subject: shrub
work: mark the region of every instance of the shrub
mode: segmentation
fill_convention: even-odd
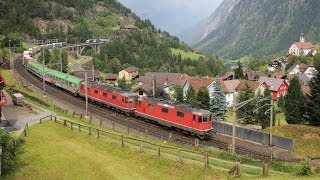
[[[302,161],[301,164],[300,168],[298,173],[299,175],[308,176],[312,174],[311,170],[311,166],[309,162],[307,161]]]

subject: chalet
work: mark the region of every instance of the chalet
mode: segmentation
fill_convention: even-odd
[[[280,96],[281,95],[285,96],[287,94],[288,88],[288,83],[283,79],[279,79],[266,77],[262,77],[259,79],[259,83],[263,86],[267,88],[271,91],[273,99],[273,100],[277,101]]]
[[[138,68],[131,66],[133,67],[129,67],[119,72],[118,77],[119,79],[123,79],[123,77],[126,81],[130,81],[133,80],[139,76]]]
[[[97,70],[91,71],[93,70],[89,70],[87,71],[74,71],[73,74],[75,76],[82,79],[85,79],[86,74],[87,75],[87,79],[91,81],[93,80],[97,82],[100,82],[101,80],[101,75],[99,71]]]
[[[238,80],[229,80],[225,81],[221,81],[223,82],[221,84],[223,92],[225,93],[226,97],[227,106],[230,107],[232,106],[234,99],[235,98],[234,95],[236,91],[236,87],[239,85],[240,81]]]
[[[250,81],[258,81],[260,77],[264,76],[264,73],[260,71],[256,71],[248,70],[245,72],[245,78]]]
[[[188,77],[186,82],[183,86],[183,90],[184,96],[185,98],[190,87],[191,86],[195,89],[196,93],[200,88],[207,88],[209,92],[210,98],[212,98],[214,91],[213,82],[214,84],[215,78],[211,77]]]
[[[314,77],[314,72],[315,74],[316,70],[312,63],[308,63],[308,64],[301,63],[297,61],[297,62],[294,63],[287,71],[287,73],[292,75],[293,74],[305,74],[308,78],[312,79],[310,78]]]
[[[187,74],[177,73],[172,73],[152,72],[148,72],[143,76],[142,76],[135,80],[144,93],[144,95],[152,95],[153,87],[152,80],[153,82],[153,77],[155,78],[156,84],[155,86],[157,91],[162,91],[170,95],[174,94],[173,87],[175,85],[179,85],[184,86],[184,85],[189,77]]]
[[[237,93],[242,90],[246,88],[247,85],[251,90],[253,90],[256,95],[258,92],[258,88],[260,84],[258,81],[241,80],[240,80],[239,84],[237,85],[235,89],[236,90],[236,94]]]
[[[281,61],[277,59],[272,59],[274,60],[270,60],[268,64],[268,71],[271,72],[278,70],[281,70],[282,64],[282,62]]]
[[[294,42],[289,49],[289,54],[296,55],[296,56],[303,55],[309,55],[307,54],[315,55],[317,52],[313,43],[309,42],[305,42],[305,38],[304,34],[301,34],[299,42]]]
[[[115,82],[117,80],[118,76],[117,74],[109,73],[107,74],[106,75],[106,81],[111,82]]]
[[[224,81],[231,80],[235,79],[235,73],[232,71],[228,71],[230,72],[226,72],[222,77],[221,75],[221,80]]]

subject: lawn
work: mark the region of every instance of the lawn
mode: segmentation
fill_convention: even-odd
[[[176,161],[162,158],[158,158],[154,155],[146,153],[140,153],[129,148],[122,148],[119,144],[97,139],[84,133],[75,132],[51,121],[40,124],[36,124],[30,130],[26,138],[25,151],[18,159],[18,166],[16,171],[4,179],[218,179],[225,179],[228,175],[224,172],[217,171],[212,169],[206,170],[201,165],[197,165],[184,163],[179,163]]]
[[[189,58],[193,60],[198,60],[199,57],[203,57],[203,55],[194,53],[194,52],[189,51],[187,52],[179,49],[171,48],[172,55],[173,54],[177,56],[180,52],[182,58],[184,59]]]

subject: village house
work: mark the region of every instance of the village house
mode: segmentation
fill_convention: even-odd
[[[241,80],[229,80],[225,81],[222,81],[221,85],[222,87],[223,92],[225,93],[226,97],[227,106],[230,107],[233,105],[234,97],[235,99],[234,95],[235,97],[236,87],[239,85],[240,81]]]
[[[118,77],[119,79],[123,79],[124,77],[125,81],[129,81],[133,80],[139,76],[138,68],[131,66],[133,67],[129,67],[119,72]]]
[[[232,71],[228,71],[230,72],[226,72],[222,77],[221,75],[221,80],[224,81],[231,80],[235,79],[235,73]]]
[[[106,77],[105,78],[107,82],[115,82],[117,80],[118,76],[117,74],[110,73],[106,74]]]
[[[258,81],[260,77],[264,76],[264,73],[260,71],[256,71],[249,70],[245,71],[245,79],[251,81]]]
[[[280,79],[265,77],[261,77],[259,80],[260,86],[262,86],[269,89],[271,91],[273,100],[277,101],[278,99],[281,95],[284,96],[287,94],[288,88],[288,84],[285,79]],[[261,93],[263,93],[262,91]]]
[[[162,91],[171,96],[174,92],[173,87],[175,85],[180,85],[183,87],[189,77],[187,74],[177,73],[173,73],[153,72],[148,72],[143,76],[142,76],[135,80],[139,86],[139,88],[137,88],[135,92],[137,92],[142,96],[151,96],[153,92],[153,78],[155,78],[156,85],[155,86],[157,91]]]
[[[287,73],[292,75],[295,74],[305,74],[310,80],[313,76],[314,78],[314,72],[315,74],[316,70],[312,63],[305,64],[297,61],[297,62],[294,63],[287,71]]]
[[[87,78],[87,80],[92,81],[100,82],[102,79],[101,80],[101,75],[99,71],[97,70],[91,71],[93,70],[90,70],[86,71],[74,71],[73,74],[75,76],[82,79],[85,79],[85,75]]]
[[[272,59],[274,60],[270,60],[268,64],[268,71],[271,72],[278,70],[281,70],[282,64],[281,60],[277,59]]]
[[[258,91],[260,83],[257,81],[241,80],[240,81],[236,88],[235,87],[236,93],[236,94],[240,93],[238,92],[246,88],[247,85],[252,91],[253,89],[254,94],[257,95],[258,93]]]
[[[214,90],[214,86],[213,86],[215,79],[214,77],[189,77],[186,82],[183,86],[183,92],[185,99],[188,91],[191,85],[195,90],[197,92],[200,88],[204,88],[203,87],[208,89],[210,97],[210,100],[213,96]]]
[[[299,42],[294,42],[289,49],[289,54],[295,55],[297,56],[302,55],[306,55],[310,54],[315,55],[317,52],[313,43],[305,41],[305,37],[304,34],[301,34]]]

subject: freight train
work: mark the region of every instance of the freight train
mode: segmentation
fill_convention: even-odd
[[[66,91],[76,96],[84,97],[87,96],[91,101],[98,102],[117,111],[124,113],[129,116],[135,116],[145,120],[152,121],[164,126],[181,130],[196,136],[202,139],[210,138],[212,130],[211,112],[206,110],[196,108],[189,105],[169,101],[155,98],[145,97],[140,97],[135,93],[129,91],[125,91],[117,87],[114,87],[107,84],[103,84],[95,82],[88,82],[86,86],[85,80],[62,72],[50,69],[38,63],[31,61],[29,61],[27,65],[27,70],[41,79],[44,78],[45,81]]]

